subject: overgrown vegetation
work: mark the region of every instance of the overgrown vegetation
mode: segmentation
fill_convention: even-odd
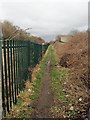
[[[54,105],[50,108],[50,112],[51,112],[53,118],[68,118],[73,120],[74,119],[81,118],[79,107],[75,104],[79,103],[78,104],[82,103],[82,99],[81,97],[77,98],[73,97],[73,93],[71,94],[72,89],[71,88],[69,93],[69,91],[67,91],[69,86],[68,85],[71,74],[71,72],[69,68],[61,67],[59,63],[59,59],[56,53],[55,49],[51,44],[48,49],[47,53],[40,66],[40,70],[38,72],[36,76],[36,78],[32,83],[28,82],[26,84],[26,88],[24,92],[22,92],[18,99],[18,101],[17,105],[15,105],[11,116],[21,118],[26,118],[30,117],[34,110],[32,106],[32,102],[33,104],[38,98],[40,94],[39,94],[41,91],[42,82],[43,76],[45,72],[45,67],[47,63],[49,60],[51,65],[50,70],[51,86],[50,86],[52,91],[54,95]],[[73,85],[71,84],[70,85],[73,89]]]
[[[90,102],[89,98],[89,94],[90,82],[88,78],[88,32],[79,32],[73,36],[71,40],[64,44],[59,43],[61,42],[56,41],[54,45],[55,48],[59,57],[59,66],[65,67],[69,69],[69,79],[68,79],[64,82],[66,82],[64,89],[64,90],[68,96],[70,103],[71,104],[66,106],[68,106],[68,109],[70,105],[71,107],[76,113],[75,119],[87,119],[88,117],[88,110]]]
[[[47,55],[46,55],[44,60],[42,64],[41,65],[40,70],[36,78],[36,79],[33,83],[32,91],[33,91],[32,95],[30,97],[31,100],[36,100],[37,99],[41,89],[41,87],[43,76],[45,72],[45,68],[48,58],[48,52]]]
[[[66,101],[65,94],[63,91],[63,90],[64,86],[63,88],[62,80],[66,79],[68,75],[68,73],[66,69],[62,68],[63,69],[59,68],[60,69],[57,68],[53,68],[51,71],[51,76],[52,84],[52,88],[55,93],[56,99],[58,99],[60,101]]]
[[[7,38],[11,39],[12,38],[18,40],[29,40],[33,42],[39,43],[43,44],[41,43],[45,43],[44,39],[43,39],[40,37],[31,35],[31,34],[26,31],[27,30],[31,29],[32,28],[27,28],[24,30],[22,29],[18,26],[17,26],[10,22],[6,20],[1,23],[0,21],[0,27],[2,28],[2,32],[3,36],[2,35],[3,39],[9,39]]]
[[[10,111],[9,115],[8,113],[6,117],[9,118],[27,118],[31,115],[32,109],[29,105],[31,102],[30,98],[31,92],[30,93],[31,85],[29,81],[27,81],[26,84],[28,84],[29,87],[27,89],[27,85],[25,89],[25,90],[21,92],[18,96],[17,100],[17,104],[12,107],[14,108]]]
[[[52,108],[50,109],[52,114],[54,118],[71,118],[71,119],[75,117],[76,115],[76,113],[73,109],[72,103],[71,105],[70,103],[74,101],[70,101],[69,97],[68,97],[69,95],[65,92],[64,87],[65,89],[65,84],[66,84],[65,80],[68,79],[69,75],[69,69],[59,66],[58,61],[59,63],[59,60],[54,47],[52,45],[49,50],[51,59],[51,74],[50,72],[51,78],[51,88],[54,93],[54,106],[50,107]]]

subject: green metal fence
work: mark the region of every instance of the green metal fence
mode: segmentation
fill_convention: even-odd
[[[29,70],[36,66],[35,65],[39,63],[39,62],[42,58],[42,54],[45,53],[46,49],[47,49],[49,44],[44,45],[38,44],[25,40],[9,40],[7,41],[2,41],[2,46],[1,44],[2,50],[1,48],[2,54],[2,74],[1,72],[2,80],[2,106],[4,115],[12,109],[13,104],[16,104],[17,102],[17,97],[20,92],[21,91],[23,90],[25,86],[25,82],[28,78],[28,75],[31,82],[30,76],[30,72]]]

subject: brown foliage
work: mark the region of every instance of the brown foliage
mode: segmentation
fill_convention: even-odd
[[[76,76],[77,78],[76,73],[78,76],[79,80],[80,80],[85,83],[87,87],[89,86],[88,83],[89,85],[88,76],[87,77],[88,74],[88,33],[86,32],[82,32],[84,33],[78,33],[74,35],[70,41],[64,44],[59,43],[59,42],[54,45],[57,50],[57,52],[60,57],[60,64],[61,66],[70,68],[75,74],[74,78]],[[84,76],[82,77],[86,76],[85,79],[80,76]]]
[[[67,93],[71,95],[71,100],[73,99],[75,100],[76,98],[79,102],[75,103],[74,104],[76,110],[78,107],[79,112],[80,110],[80,115],[86,117],[82,114],[86,114],[89,106],[90,106],[90,97],[89,99],[90,91],[89,93],[90,89],[90,79],[88,73],[89,75],[88,66],[88,33],[86,32],[81,32],[83,33],[79,33],[75,34],[69,42],[65,43],[61,44],[63,43],[57,42],[55,43],[54,46],[56,49],[60,59],[59,65],[61,66],[69,69],[70,75],[69,79],[67,80],[66,81],[67,85],[66,83],[65,89],[67,92]],[[80,98],[82,99],[80,103],[79,99]]]
[[[13,37],[18,40],[31,40],[32,42],[41,43],[45,43],[45,41],[41,38],[36,36],[32,36],[24,30],[17,26],[13,25],[14,24],[10,22],[5,20],[5,21],[1,23],[2,27],[3,40],[4,39],[13,38]]]

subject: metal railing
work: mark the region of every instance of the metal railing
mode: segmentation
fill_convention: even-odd
[[[36,66],[42,58],[42,54],[45,53],[46,49],[47,49],[49,44],[43,45],[31,42],[32,41],[26,40],[14,40],[15,39],[11,40],[3,41],[2,42],[0,51],[2,56],[2,64],[0,61],[1,70],[2,92],[2,104],[3,114],[6,115],[6,113],[10,111],[10,109],[12,109],[13,104],[16,104],[17,102],[17,97],[20,92],[21,91],[23,90],[25,86],[25,82],[28,78],[28,76],[31,82],[31,80],[29,70]]]

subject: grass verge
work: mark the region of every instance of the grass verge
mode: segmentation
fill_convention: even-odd
[[[65,82],[69,77],[69,70],[70,69],[59,66],[59,58],[56,53],[55,48],[52,46],[50,46],[49,53],[50,51],[51,66],[51,70],[50,74],[51,80],[51,88],[54,94],[54,106],[50,107],[52,108],[50,109],[52,114],[54,118],[75,118],[73,117],[77,114],[73,111],[73,107],[71,103],[71,105],[69,105],[70,103],[70,99],[69,99],[67,94],[64,89],[65,85],[63,84],[67,84]]]

